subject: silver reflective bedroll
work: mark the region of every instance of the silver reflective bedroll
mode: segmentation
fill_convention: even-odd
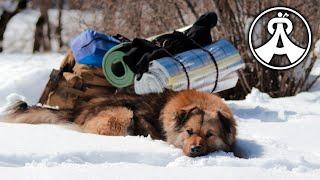
[[[171,89],[176,91],[188,89],[188,77],[190,84],[189,85],[190,89],[194,89],[206,92],[212,92],[215,85],[217,72],[213,61],[208,53],[201,49],[194,49],[175,55],[175,58],[170,57],[166,57],[150,62],[149,71],[143,74],[140,80],[135,79],[134,86],[136,94],[144,94],[154,92],[162,92],[164,88]],[[231,88],[235,86],[238,80],[237,70],[244,67],[245,65],[237,49],[228,41],[224,39],[222,39],[214,43],[205,47],[214,57],[217,63],[219,71],[217,86],[213,92],[217,92]],[[179,60],[183,64],[187,71],[188,75],[187,77],[183,66],[175,60]]]

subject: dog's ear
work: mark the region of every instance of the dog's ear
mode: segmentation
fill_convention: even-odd
[[[176,130],[180,130],[184,125],[187,121],[188,111],[184,110],[179,110],[181,111],[176,112],[175,117],[175,128]]]
[[[190,114],[193,110],[197,109],[197,106],[192,105],[188,105],[188,106],[181,108],[176,114],[176,128],[179,129],[188,121]]]
[[[198,108],[196,105],[191,104],[186,106],[185,106],[182,108],[180,109],[183,111],[188,111],[186,112],[191,111]]]
[[[187,121],[188,117],[192,111],[193,112],[195,110],[200,109],[196,106],[194,105],[190,105],[186,106],[180,109],[181,110],[177,113],[177,117],[179,120],[184,122]]]
[[[187,121],[189,114],[190,110],[182,109],[179,111],[178,111],[176,115],[177,123],[182,124],[183,124]]]
[[[232,115],[230,115],[224,112],[219,110],[217,113],[219,122],[220,122],[222,129],[223,135],[226,143],[230,146],[232,146],[234,144],[235,140],[236,130],[235,126],[235,121]]]

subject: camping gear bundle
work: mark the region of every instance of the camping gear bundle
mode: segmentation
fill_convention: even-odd
[[[217,92],[234,87],[238,81],[237,70],[244,67],[244,63],[235,47],[229,41],[222,39],[212,43],[210,31],[217,23],[217,17],[215,13],[207,13],[199,18],[191,27],[183,32],[174,31],[173,33],[165,34],[154,38],[150,41],[143,39],[136,38],[131,41],[125,38],[121,38],[102,34],[91,30],[87,30],[82,33],[71,42],[71,46],[76,62],[80,64],[84,64],[102,68],[106,79],[111,85],[117,88],[134,87],[135,94],[143,94],[155,92],[157,93],[162,92],[165,88],[177,91],[187,89],[194,89],[207,92]]]

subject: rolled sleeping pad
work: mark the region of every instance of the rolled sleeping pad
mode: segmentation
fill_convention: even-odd
[[[203,48],[210,52],[214,59],[205,51],[201,49],[194,49],[174,55],[175,58],[171,57],[164,57],[150,62],[148,72],[144,73],[140,79],[136,78],[134,84],[134,89],[137,94],[158,93],[163,92],[164,89],[170,89],[175,91],[179,91],[187,89],[194,89],[205,92],[219,92],[234,87],[238,81],[237,70],[245,67],[245,64],[236,48],[228,41],[224,39],[222,39],[204,47]],[[216,70],[214,60],[218,67],[218,71]],[[217,72],[218,74],[218,78],[216,82]]]
[[[123,50],[125,46],[129,46],[130,42],[125,42],[111,48],[104,56],[102,66],[104,74],[109,83],[118,88],[121,88],[129,86],[133,84],[135,75],[126,64],[123,60],[123,56],[127,53]]]

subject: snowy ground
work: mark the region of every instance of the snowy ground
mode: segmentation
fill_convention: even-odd
[[[241,159],[234,157],[232,153],[217,152],[204,157],[190,158],[183,155],[181,151],[161,141],[154,141],[149,138],[139,137],[110,137],[79,133],[51,125],[33,125],[0,123],[0,179],[75,179],[79,180],[84,179],[300,179],[320,179],[320,141],[318,140],[320,133],[320,91],[315,88],[312,92],[302,93],[294,97],[273,99],[255,89],[244,101],[228,101],[235,114],[238,125],[238,145],[249,158]],[[0,55],[0,105],[2,109],[10,102],[18,98],[23,98],[32,104],[36,103],[53,67],[58,67],[62,56],[58,54],[30,55]],[[313,72],[319,72],[320,67]]]

